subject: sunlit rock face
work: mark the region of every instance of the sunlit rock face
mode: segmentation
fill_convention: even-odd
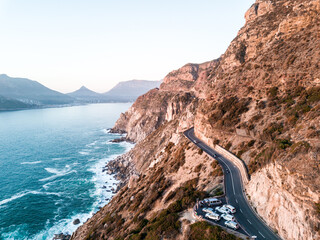
[[[146,186],[156,173],[162,176],[161,181],[172,180],[174,185],[182,183],[177,177],[194,176],[195,172],[190,160],[192,154],[197,157],[202,164],[206,164],[206,159],[193,152],[186,153],[185,165],[180,166],[178,154],[175,159],[167,158],[168,146],[175,146],[171,156],[188,148],[181,132],[194,125],[196,135],[213,144],[218,144],[239,157],[247,164],[251,178],[246,188],[252,204],[263,219],[285,239],[319,239],[320,226],[318,206],[320,193],[320,131],[320,24],[320,2],[300,0],[293,1],[277,0],[268,1],[258,0],[245,14],[246,24],[239,32],[226,51],[220,58],[201,64],[188,64],[168,74],[159,89],[155,89],[140,97],[126,113],[122,114],[113,130],[127,132],[127,137],[138,144],[127,156],[135,169],[129,172],[136,175],[130,179],[130,188],[124,187],[122,192],[94,217],[77,231],[74,238],[78,239],[93,230],[105,237],[116,237],[115,230],[108,235],[105,230],[109,228],[100,223],[110,209],[127,220],[146,210],[146,218],[151,219],[151,213],[141,206],[130,210],[118,206],[119,202],[130,202],[137,198],[132,187]],[[156,197],[146,190],[144,199],[155,197],[155,210],[168,206],[162,201],[168,192]],[[208,176],[203,169],[199,173],[199,180],[202,184]],[[128,229],[134,229],[133,223],[127,225]],[[161,186],[149,185],[156,190]],[[172,173],[172,169],[177,168],[177,172]]]

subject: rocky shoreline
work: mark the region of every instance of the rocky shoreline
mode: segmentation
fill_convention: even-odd
[[[104,189],[108,192],[110,192],[114,195],[125,185],[127,184],[130,179],[130,176],[135,172],[134,167],[130,160],[131,159],[130,151],[123,154],[110,161],[102,168],[102,172],[104,172],[109,175],[114,175],[119,182],[112,187],[108,189],[105,185],[101,188]],[[59,234],[54,234],[53,240],[67,240],[71,239],[71,235],[67,233],[66,234],[62,233],[57,233]],[[110,140],[110,142],[117,143],[124,142],[128,142],[133,144],[135,142],[128,140],[126,137],[116,138],[117,139]],[[127,133],[123,131],[120,132],[116,131],[112,131],[112,129],[108,129],[110,133],[116,133],[123,134]],[[80,219],[74,219],[72,224],[76,225],[80,224]],[[105,199],[110,202],[113,196],[109,200],[109,198]]]
[[[117,193],[120,189],[122,187],[129,181],[131,175],[137,174],[136,173],[134,166],[131,161],[131,153],[129,152],[119,156],[112,160],[108,162],[103,171],[106,171],[106,173],[111,175],[115,175],[115,177],[119,182],[116,187],[114,193]]]

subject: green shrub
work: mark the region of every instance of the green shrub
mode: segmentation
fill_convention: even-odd
[[[316,211],[320,216],[320,202],[316,203],[315,204]]]
[[[224,148],[227,150],[229,150],[232,145],[231,141],[230,143],[229,141],[225,146]]]
[[[169,207],[168,209],[163,210],[146,226],[146,235],[145,239],[151,239],[149,240],[159,239],[159,240],[163,238],[163,237],[170,238],[174,238],[178,235],[180,231],[181,223],[179,220],[179,215],[175,212],[171,212],[175,210],[174,209]]]
[[[248,147],[252,147],[254,145],[255,141],[256,140],[253,140],[249,141],[247,145]]]
[[[220,187],[221,188],[217,188],[214,193],[214,196],[220,196],[224,194],[224,192],[222,188]]]
[[[130,234],[136,234],[140,233],[143,228],[147,225],[149,221],[146,219],[142,219],[138,224],[138,226],[133,230],[132,230]]]
[[[201,155],[203,154],[203,149],[200,148],[198,151],[198,154]]]
[[[267,94],[269,98],[273,99],[277,96],[278,92],[278,87],[273,87],[268,90]]]
[[[253,174],[253,173],[267,164],[272,160],[272,157],[275,151],[274,147],[269,147],[264,149],[258,154],[256,156],[253,160],[251,160],[248,166],[249,172],[249,174]]]
[[[194,169],[194,172],[200,172],[203,165],[201,164],[197,165]]]
[[[310,144],[308,142],[304,141],[299,141],[301,142],[294,143],[291,147],[290,151],[292,154],[296,154],[300,152],[301,153],[307,153],[310,148]]]
[[[285,149],[291,146],[292,144],[292,142],[288,139],[278,139],[276,140],[277,144],[277,147],[281,149]]]
[[[199,222],[192,224],[190,227],[189,240],[235,240],[240,239],[235,236],[226,232],[220,227],[211,225],[206,222]]]
[[[263,130],[263,133],[265,137],[271,140],[274,140],[276,136],[281,134],[283,131],[283,125],[282,123],[278,123],[274,122],[270,124],[269,125],[269,126]]]
[[[241,64],[245,62],[246,49],[247,49],[246,43],[243,40],[240,44],[240,45],[236,53],[235,58],[239,61],[240,61]]]
[[[193,206],[198,198],[201,199],[207,197],[208,195],[206,192],[197,190],[196,187],[197,189],[198,178],[196,178],[186,182],[180,187],[175,190],[175,194],[171,193],[169,194],[171,199],[175,199],[177,203],[177,204],[181,204],[182,211],[188,208]],[[165,199],[167,200],[169,196]]]
[[[320,87],[313,87],[307,90],[307,102],[310,104],[314,104],[312,103],[319,102],[320,100]]]
[[[232,127],[238,123],[240,122],[240,117],[241,115],[249,110],[248,106],[251,102],[251,98],[245,98],[239,99],[235,96],[224,98],[223,98],[222,102],[213,106],[214,110],[209,117],[209,121],[211,125],[215,125],[215,124],[219,127],[224,127],[228,128]]]
[[[169,153],[170,153],[171,150],[173,146],[174,146],[176,145],[172,142],[169,142],[165,149],[166,152]]]

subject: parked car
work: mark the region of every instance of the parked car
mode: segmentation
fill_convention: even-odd
[[[235,230],[239,228],[239,224],[233,221],[226,221],[225,224],[226,226],[234,229]]]
[[[230,209],[223,206],[221,207],[217,207],[216,206],[215,211],[222,213],[229,214],[231,213]]]
[[[236,208],[229,204],[224,205],[222,206],[225,207],[229,209],[230,209],[231,214],[232,213],[235,213],[236,212]]]
[[[219,199],[215,198],[207,198],[203,200],[204,203],[210,206],[213,206],[222,204],[222,203]]]
[[[202,211],[204,212],[213,214],[214,212],[215,211],[211,208],[203,208]]]
[[[228,221],[235,221],[235,217],[233,215],[227,214],[222,214],[221,217]]]
[[[221,218],[219,214],[215,213],[206,213],[205,217],[206,217],[215,221],[219,221]]]

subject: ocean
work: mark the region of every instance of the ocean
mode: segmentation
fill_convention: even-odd
[[[117,183],[114,177],[102,171],[107,162],[129,150],[133,145],[127,142],[111,143],[110,140],[121,137],[121,135],[109,133],[107,129],[112,127],[120,114],[130,107],[131,103],[111,103],[109,104],[97,104],[59,108],[54,108],[18,111],[12,112],[0,112],[0,239],[52,239],[54,235],[60,233],[71,234],[80,225],[74,225],[72,220],[79,219],[83,223],[110,200],[112,196],[111,190]]]

